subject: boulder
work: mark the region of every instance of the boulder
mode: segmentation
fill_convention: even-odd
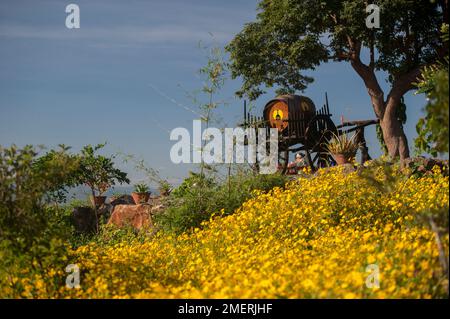
[[[140,230],[140,229],[153,226],[151,218],[151,213],[152,207],[147,204],[140,204],[138,205],[116,205],[113,210],[111,217],[108,222],[108,225],[115,225],[119,227],[131,226],[135,229]]]
[[[115,206],[122,205],[135,205],[134,201],[131,195],[122,195],[120,196],[111,198],[109,203],[105,203],[105,204],[98,208],[98,214],[100,219],[105,223],[109,220],[112,215],[112,213],[114,210]]]
[[[111,198],[110,203],[113,207],[119,205],[135,205],[135,203],[131,195],[122,195],[117,197]]]
[[[72,221],[76,231],[80,233],[88,234],[96,231],[96,222],[95,213],[93,208],[88,206],[81,207],[75,207],[72,212]],[[99,225],[105,223],[109,220],[111,215],[114,208],[111,204],[105,204],[97,208],[97,218]]]

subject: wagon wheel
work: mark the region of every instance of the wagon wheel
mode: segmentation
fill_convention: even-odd
[[[310,154],[310,165],[313,170],[320,167],[328,166],[333,160],[330,154],[328,154],[326,150],[325,145],[333,136],[333,134],[337,134],[337,129],[334,123],[328,115],[320,114],[312,118],[307,127],[305,133],[305,144]]]

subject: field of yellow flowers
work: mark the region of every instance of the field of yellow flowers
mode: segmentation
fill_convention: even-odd
[[[374,181],[361,176],[356,172],[344,173],[341,168],[332,168],[310,178],[301,178],[286,185],[285,189],[277,188],[266,194],[257,193],[231,216],[223,216],[219,213],[199,229],[177,236],[161,233],[145,241],[123,242],[108,246],[89,244],[70,252],[67,263],[77,264],[81,271],[81,289],[70,289],[62,285],[58,289],[49,288],[55,277],[63,278],[67,275],[63,269],[50,269],[43,275],[27,277],[25,273],[12,279],[13,285],[2,288],[5,294],[14,295],[14,287],[21,287],[21,297],[48,298],[439,298],[448,296],[448,282],[440,262],[439,254],[448,252],[449,234],[440,237],[442,249],[438,248],[437,237],[426,222],[420,222],[428,212],[449,210],[448,177],[435,170],[434,174],[389,180],[381,170]],[[374,279],[376,274],[379,285],[369,279]]]

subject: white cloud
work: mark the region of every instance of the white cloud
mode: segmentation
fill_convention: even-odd
[[[61,27],[41,27],[19,26],[0,26],[0,37],[7,38],[41,39],[44,40],[59,40],[82,39],[102,44],[113,42],[118,45],[122,44],[137,43],[135,44],[180,42],[190,42],[210,38],[209,32],[213,34],[215,39],[219,42],[229,41],[232,37],[234,33],[230,32],[207,30],[203,30],[198,28],[186,26],[168,26],[146,27],[125,26],[112,28],[88,27],[82,27],[76,30],[71,30]]]
[[[201,40],[211,40],[209,33],[214,34],[215,40],[221,44],[230,41],[236,33],[242,29],[244,22],[253,20],[255,13],[253,7],[257,4],[249,2],[244,6],[239,2],[225,4],[220,2],[175,0],[167,1],[135,1],[125,4],[121,1],[80,2],[81,14],[81,28],[70,30],[64,27],[64,20],[55,19],[55,14],[60,14],[65,17],[64,11],[59,12],[61,6],[59,2],[46,0],[43,6],[34,6],[34,11],[30,11],[30,5],[14,6],[8,9],[4,8],[6,19],[2,19],[0,25],[0,38],[11,39],[33,39],[54,41],[79,39],[86,41],[88,45],[98,47],[121,47],[140,46],[148,44],[158,44],[195,43]]]

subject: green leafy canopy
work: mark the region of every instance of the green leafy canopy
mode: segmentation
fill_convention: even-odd
[[[426,93],[428,102],[425,108],[425,116],[418,121],[416,128],[418,136],[415,140],[416,153],[426,152],[436,157],[438,153],[448,153],[449,149],[449,59],[448,54],[443,61],[440,61],[436,64],[423,69],[421,82],[417,83],[418,89],[417,93]],[[448,44],[449,38],[449,25],[444,23],[441,29],[443,41]]]
[[[97,153],[106,145],[104,144],[100,144],[95,146],[87,145],[81,150],[78,180],[80,184],[84,184],[90,187],[93,193],[97,191],[100,196],[110,187],[113,186],[116,182],[129,184],[130,182],[126,173],[115,167],[114,157],[107,157]]]
[[[303,70],[314,70],[318,65],[331,61],[349,61],[354,49],[351,44],[357,42],[376,53],[368,64],[376,70],[382,70],[388,72],[390,81],[394,82],[398,75],[435,60],[440,47],[439,28],[443,19],[443,1],[403,0],[383,0],[375,1],[351,0],[343,1],[329,0],[325,1],[311,0],[262,0],[259,4],[259,11],[256,21],[246,24],[242,31],[236,35],[227,48],[231,55],[231,63],[230,67],[233,78],[242,77],[243,85],[237,93],[240,97],[245,95],[254,100],[264,92],[263,87],[278,87],[278,93],[284,93],[304,90],[314,79],[304,74]],[[370,2],[380,7],[380,29],[367,29],[365,22],[368,15],[365,9]]]

